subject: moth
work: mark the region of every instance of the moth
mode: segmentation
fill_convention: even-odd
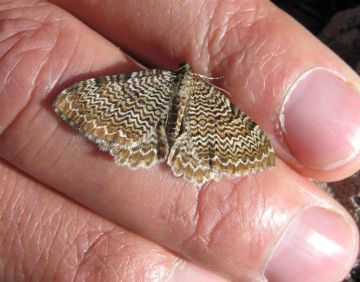
[[[189,64],[183,63],[174,71],[153,69],[130,73],[93,78],[78,82],[61,92],[57,97],[53,105],[55,112],[83,135],[98,145],[101,150],[110,152],[117,164],[135,168],[149,168],[165,160],[175,176],[181,176],[199,185],[211,180],[219,180],[222,175],[240,176],[266,169],[275,165],[275,154],[270,142],[258,125],[242,112],[226,97],[221,89],[211,84],[193,70]]]

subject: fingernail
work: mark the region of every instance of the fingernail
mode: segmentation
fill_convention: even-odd
[[[296,81],[287,94],[283,104],[280,116],[280,122],[286,143],[294,156],[302,163],[310,167],[318,169],[331,169],[342,165],[354,158],[360,151],[360,94],[352,86],[330,71],[323,68],[315,68],[305,73]]]
[[[295,282],[300,281],[315,282],[326,281],[341,281],[350,269],[353,262],[357,254],[358,236],[353,233],[351,228],[340,215],[329,210],[317,207],[313,207],[303,211],[297,216],[294,219],[276,247],[268,263],[265,275],[268,280],[280,282],[285,281],[291,281]]]
[[[170,274],[166,277],[164,281],[169,282],[184,282],[182,281],[193,282],[203,281],[212,282],[224,282],[229,281],[217,275],[199,267],[193,264],[183,261],[179,261],[179,262],[175,264],[173,269]]]

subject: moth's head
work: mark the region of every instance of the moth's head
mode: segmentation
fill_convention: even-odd
[[[191,70],[192,68],[190,64],[184,61],[185,62],[182,62],[180,63],[177,71],[186,72]]]

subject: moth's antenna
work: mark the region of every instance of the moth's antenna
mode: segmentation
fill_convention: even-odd
[[[224,76],[216,77],[210,77],[196,73],[194,71],[194,75],[195,73],[200,79],[204,81],[204,79],[211,80],[221,79],[225,77]],[[225,93],[230,97],[231,97],[231,93],[224,89],[215,85],[211,84],[212,86],[221,91]]]
[[[228,91],[222,88],[215,85],[213,85],[214,87],[221,91],[225,93],[230,97],[231,97],[231,93]]]
[[[204,78],[210,80],[215,80],[224,78],[224,76],[214,77],[209,77],[204,75],[198,74],[199,77]]]

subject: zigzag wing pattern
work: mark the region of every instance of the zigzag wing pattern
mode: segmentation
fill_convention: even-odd
[[[239,176],[263,170],[274,165],[275,159],[272,147],[262,130],[223,95],[219,89],[201,79],[202,76],[195,73],[189,64],[183,64],[174,72],[163,70],[149,70],[132,73],[128,75],[114,75],[80,81],[61,92],[53,103],[55,111],[81,133],[94,142],[104,151],[109,151],[118,165],[126,165],[132,168],[141,167],[150,167],[167,158],[167,162],[176,176],[182,176],[195,183],[202,184],[212,179],[217,180],[223,175]]]
[[[168,161],[175,175],[182,176],[199,184],[202,184],[212,179],[217,180],[223,175],[239,176],[261,171],[274,165],[275,161],[274,151],[269,141],[259,126],[237,108],[215,87],[199,78],[198,79],[192,78],[189,82],[187,86],[190,92],[189,100],[183,122],[184,131],[176,141],[171,149]]]
[[[162,70],[146,70],[125,75],[115,75],[89,79],[77,83],[64,90],[55,100],[54,109],[63,119],[67,121],[76,129],[92,141],[98,144],[102,150],[109,151],[114,156],[117,163],[133,167],[149,167],[165,159],[168,153],[168,146],[164,127],[167,118],[175,76],[173,72]]]

